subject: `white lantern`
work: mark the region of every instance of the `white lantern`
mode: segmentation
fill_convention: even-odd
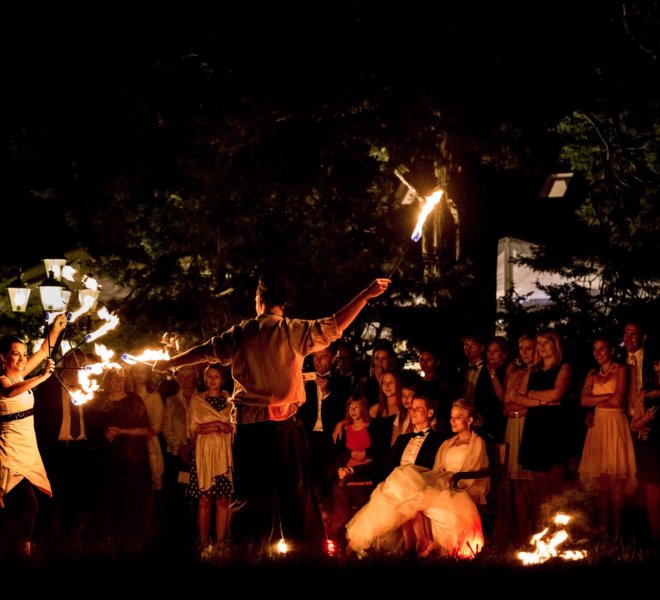
[[[43,259],[44,264],[45,268],[47,274],[51,274],[54,279],[58,282],[62,282],[62,270],[66,264],[66,259]]]

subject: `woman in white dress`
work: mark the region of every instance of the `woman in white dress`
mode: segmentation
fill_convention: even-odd
[[[504,441],[509,444],[509,451],[508,474],[510,481],[513,500],[513,526],[517,540],[521,543],[528,538],[531,516],[531,504],[533,473],[522,468],[519,463],[519,451],[524,429],[527,406],[516,402],[521,386],[524,377],[529,375],[529,371],[534,364],[536,353],[536,336],[532,333],[527,333],[518,338],[519,357],[518,368],[511,372],[506,382],[506,390],[504,398],[504,412],[507,419]]]
[[[195,449],[191,467],[190,484],[188,490],[189,496],[198,500],[197,521],[201,547],[204,551],[210,544],[210,529],[212,508],[215,504],[215,542],[222,544],[227,537],[229,520],[229,502],[233,493],[232,452],[233,427],[230,420],[232,404],[227,392],[222,390],[223,378],[223,368],[218,364],[211,364],[204,370],[204,379],[206,391],[193,395],[190,405],[189,427],[191,436],[195,438]]]
[[[627,390],[627,371],[626,366],[613,362],[614,346],[606,337],[597,337],[592,345],[594,358],[599,367],[590,371],[585,381],[581,396],[581,404],[585,407],[595,407],[594,424],[587,432],[579,468],[580,480],[595,487],[595,491],[601,504],[601,520],[604,529],[616,536],[620,531],[622,507],[624,492],[633,491],[636,483],[636,463],[630,427],[624,408]]]
[[[0,508],[10,512],[6,517],[13,530],[19,556],[26,558],[30,556],[32,534],[38,505],[34,487],[52,497],[52,492],[37,445],[33,415],[34,397],[32,389],[50,377],[54,369],[49,350],[54,347],[60,334],[68,324],[65,315],[59,315],[53,322],[47,337],[38,351],[28,358],[26,346],[20,339],[12,336],[4,337],[0,343],[0,355],[3,371],[0,381],[1,390],[0,405]],[[35,369],[44,359],[48,359],[42,374],[28,379],[23,378]]]
[[[452,430],[456,435],[444,442],[438,451],[433,469],[429,471],[411,464],[398,467],[374,490],[369,501],[347,525],[347,539],[351,548],[359,554],[372,547],[388,552],[401,552],[401,528],[411,520],[416,537],[417,553],[424,557],[434,550],[462,558],[473,558],[483,547],[484,542],[480,518],[475,502],[483,503],[489,486],[489,479],[463,480],[459,483],[460,490],[450,490],[451,477],[455,472],[479,470],[488,466],[485,441],[472,430],[480,424],[473,405],[463,399],[453,403],[450,419]],[[420,512],[430,521],[430,540],[425,524]]]

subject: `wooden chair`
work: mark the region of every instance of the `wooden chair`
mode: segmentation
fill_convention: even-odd
[[[476,471],[457,472],[453,475],[450,484],[451,489],[461,489],[456,486],[461,479],[473,479],[490,478],[490,489],[486,497],[486,504],[477,505],[482,521],[485,536],[496,546],[502,546],[506,544],[507,529],[506,524],[506,516],[508,512],[506,508],[506,486],[508,474],[509,444],[505,443],[487,444],[487,452],[489,460],[489,467]]]

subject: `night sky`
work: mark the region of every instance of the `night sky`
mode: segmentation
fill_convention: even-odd
[[[339,90],[375,86],[391,87],[407,95],[431,93],[469,107],[486,121],[494,115],[523,115],[529,121],[538,120],[540,132],[594,91],[602,71],[625,59],[630,48],[621,32],[618,3],[553,2],[521,7],[501,2],[484,8],[480,3],[430,7],[428,2],[404,2],[393,11],[376,2],[327,2],[294,9],[282,5],[246,6],[209,12],[186,10],[182,13],[141,15],[115,13],[105,15],[25,13],[8,18],[3,41],[5,49],[5,130],[9,132],[9,152],[6,157],[4,201],[9,222],[22,224],[23,242],[4,253],[6,264],[24,262],[70,248],[76,236],[63,223],[68,200],[55,203],[40,198],[38,190],[57,188],[63,174],[42,161],[40,170],[31,169],[30,151],[52,156],[54,165],[68,134],[102,161],[107,135],[121,129],[123,116],[116,107],[127,96],[171,95],[171,104],[197,102],[185,93],[185,80],[168,81],[166,68],[155,78],[153,64],[181,54],[196,63],[201,49],[219,83],[223,97],[251,93],[256,103],[285,98],[293,104],[317,106],[335,99]],[[536,199],[546,173],[563,169],[556,159],[556,147],[539,148],[536,173],[492,175],[497,181],[480,181],[483,187],[496,184],[507,190],[509,208],[490,224],[496,234],[542,239],[546,232],[541,224],[553,222],[546,211],[548,203]],[[27,134],[33,142],[26,151],[21,142]],[[548,210],[561,210],[557,201]]]

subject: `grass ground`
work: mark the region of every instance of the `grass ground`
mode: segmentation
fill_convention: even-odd
[[[447,590],[496,594],[500,598],[502,585],[548,597],[547,592],[575,591],[577,582],[588,582],[590,595],[596,591],[611,591],[622,585],[643,591],[645,582],[656,580],[660,564],[658,552],[641,549],[631,544],[616,543],[592,547],[587,559],[577,562],[568,562],[555,559],[539,566],[525,567],[517,560],[513,549],[504,551],[489,547],[471,561],[438,558],[426,559],[375,556],[359,559],[353,555],[314,559],[297,555],[262,557],[248,548],[234,548],[222,553],[208,554],[204,560],[195,553],[174,553],[155,550],[115,556],[102,547],[96,552],[46,557],[37,553],[30,563],[7,561],[0,565],[0,569],[38,589],[48,589],[74,568],[85,589],[101,596],[124,596],[139,593],[167,593],[191,584],[196,589],[240,590],[239,597],[250,592],[271,593],[275,596],[325,598],[339,594],[353,596],[355,590],[386,593],[415,588],[442,595]]]

